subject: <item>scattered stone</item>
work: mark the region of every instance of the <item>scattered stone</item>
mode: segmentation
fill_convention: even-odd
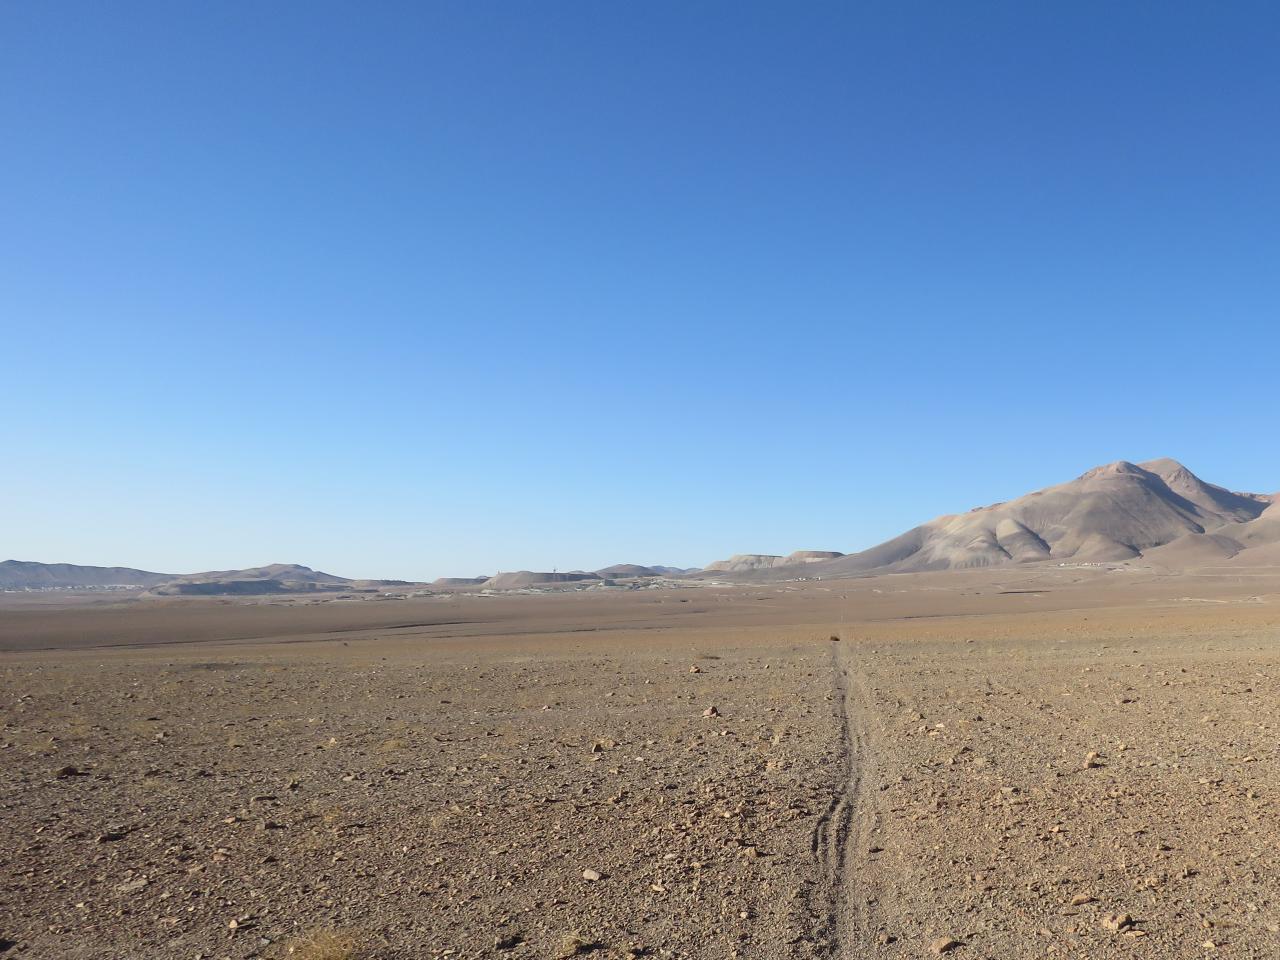
[[[1070,902],[1072,906],[1079,906],[1095,902],[1095,898],[1088,894],[1084,893],[1080,893],[1072,897]]]
[[[1102,767],[1100,760],[1100,754],[1095,751],[1090,751],[1086,756],[1083,765],[1084,769],[1094,769]]]
[[[1104,928],[1114,932],[1118,932],[1134,925],[1135,921],[1128,913],[1111,913],[1103,917],[1102,924]]]
[[[706,718],[712,718],[720,716],[718,709],[714,706],[711,706],[702,712],[702,716]]]
[[[701,673],[701,669],[696,665],[690,666],[689,673],[692,674],[696,674]]]
[[[575,933],[564,938],[561,943],[557,958],[561,960],[597,951],[603,949],[603,944],[585,937],[580,934]]]
[[[76,766],[68,765],[60,768],[56,771],[55,776],[60,779],[85,775]]]
[[[939,937],[931,942],[929,947],[930,951],[936,955],[943,955],[955,950],[962,946],[962,942],[950,937]]]
[[[582,878],[590,882],[595,882],[603,879],[603,875],[598,871],[591,869],[585,869],[582,873]]]

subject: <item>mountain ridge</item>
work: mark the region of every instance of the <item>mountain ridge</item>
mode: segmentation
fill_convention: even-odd
[[[1033,562],[1107,563],[1134,560],[1154,552],[1157,560],[1174,566],[1181,560],[1231,559],[1280,541],[1280,518],[1275,495],[1237,492],[1205,482],[1176,460],[1161,458],[1137,463],[1121,460],[1090,469],[1073,480],[962,513],[941,515],[871,548],[835,559],[770,567],[768,579],[799,575],[828,577],[975,568]]]

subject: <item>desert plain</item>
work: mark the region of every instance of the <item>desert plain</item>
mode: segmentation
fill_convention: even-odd
[[[150,598],[18,595],[0,597],[0,829],[0,956],[32,958],[562,958],[1152,958],[1280,956],[1280,572],[1237,567],[1186,574],[1046,565],[830,580],[501,596],[454,594],[394,600]]]

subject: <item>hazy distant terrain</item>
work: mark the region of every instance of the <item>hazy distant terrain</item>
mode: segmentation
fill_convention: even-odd
[[[1046,563],[1092,564],[1143,561],[1166,572],[1180,572],[1214,564],[1280,565],[1280,505],[1273,494],[1234,492],[1204,481],[1175,460],[1159,459],[1136,464],[1124,460],[1092,469],[1076,479],[1005,502],[937,518],[879,545],[850,555],[834,550],[798,550],[786,555],[743,553],[696,568],[620,563],[596,570],[500,572],[490,576],[443,577],[425,586],[451,591],[580,589],[629,582],[685,578],[755,580],[816,579]],[[129,569],[8,561],[0,564],[0,590],[87,589],[117,587],[144,589],[154,596],[260,595],[342,591],[407,584],[403,581],[355,580],[292,564],[178,575]]]
[[[11,560],[0,563],[0,590],[88,590],[130,587],[141,588],[156,596],[242,595],[349,589],[359,582],[292,564],[275,564],[262,567],[181,575],[152,572],[119,567],[94,567],[60,563],[52,564]]]

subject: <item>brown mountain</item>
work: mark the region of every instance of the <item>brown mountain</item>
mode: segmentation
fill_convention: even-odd
[[[993,566],[1042,561],[1085,563],[1124,561],[1144,557],[1161,566],[1177,569],[1215,560],[1260,560],[1280,551],[1280,519],[1273,495],[1234,492],[1203,481],[1171,458],[1137,464],[1121,461],[1098,467],[1069,482],[1037,491],[1012,501],[937,518],[873,548],[831,560],[771,567],[768,574],[834,577],[876,572],[911,572]]]

